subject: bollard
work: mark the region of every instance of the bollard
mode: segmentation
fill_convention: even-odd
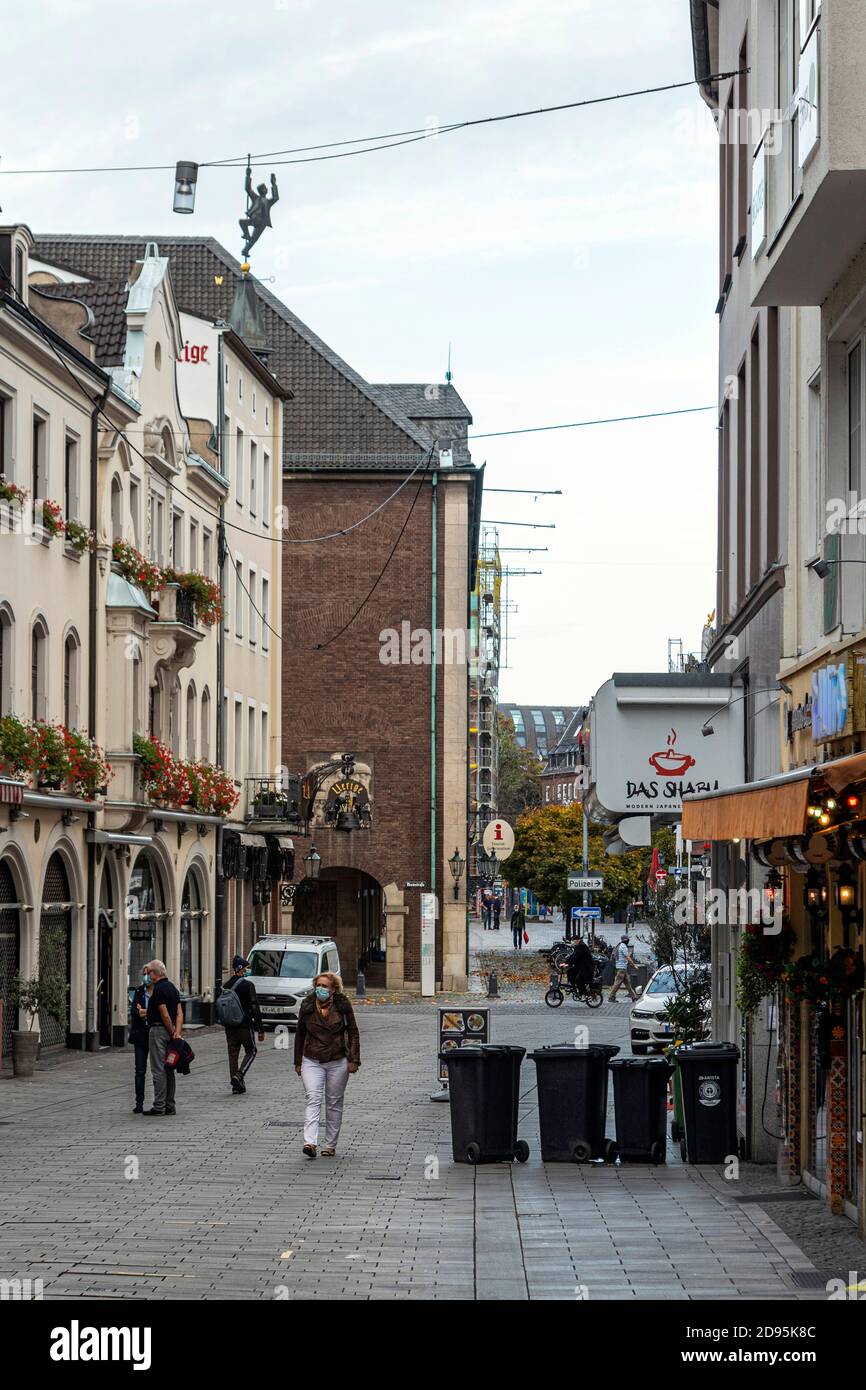
[[[357,974],[356,985],[356,998],[362,998],[366,997],[366,990],[365,977],[363,973],[359,971]]]
[[[488,979],[488,989],[487,998],[498,998],[498,984],[496,970],[490,972]]]

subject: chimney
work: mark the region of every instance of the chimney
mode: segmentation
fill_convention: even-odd
[[[34,243],[33,235],[25,224],[0,227],[0,292],[8,294],[17,302],[29,305],[29,256]]]

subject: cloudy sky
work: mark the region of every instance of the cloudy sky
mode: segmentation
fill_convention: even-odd
[[[253,265],[293,310],[371,381],[442,380],[450,341],[454,382],[473,412],[476,433],[710,404],[715,400],[716,147],[711,116],[693,88],[436,136],[398,149],[315,163],[276,165],[282,198]],[[33,0],[18,8],[4,63],[2,169],[217,160],[545,106],[689,79],[693,75],[686,0],[466,0],[449,8],[402,0],[246,0],[150,0],[141,8],[102,0]],[[664,670],[669,636],[694,649],[714,600],[716,438],[713,411],[679,418],[477,441],[473,449],[491,487],[562,489],[561,499],[488,493],[485,512],[490,519],[555,522],[556,530],[499,529],[503,546],[548,546],[544,555],[505,554],[510,565],[544,572],[510,581],[509,641],[501,697],[525,703],[579,703],[616,670]],[[4,220],[24,220],[37,232],[215,234],[237,255],[243,171],[201,171],[194,221],[171,214],[172,176],[164,172],[0,178]]]

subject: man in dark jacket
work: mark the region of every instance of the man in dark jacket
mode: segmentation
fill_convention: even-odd
[[[523,945],[523,936],[526,925],[526,919],[524,910],[519,900],[518,900],[512,913],[510,921],[513,937],[513,943],[514,949],[522,949]]]
[[[579,938],[574,947],[568,968],[568,974],[569,984],[580,993],[587,993],[591,987],[594,973],[594,964],[591,952],[585,940]]]
[[[128,1041],[134,1047],[135,1071],[134,1076],[135,1098],[134,1113],[141,1114],[144,1108],[146,1074],[148,1058],[148,1035],[147,1010],[152,989],[151,978],[147,970],[143,970],[141,984],[135,989],[131,1006]]]
[[[257,1054],[254,1031],[258,1033],[258,1042],[264,1042],[263,1023],[254,985],[246,976],[250,973],[249,960],[237,954],[232,961],[233,976],[222,986],[224,990],[232,989],[236,994],[243,1010],[243,1019],[239,1024],[225,1027],[231,1085],[234,1093],[241,1094],[246,1091],[244,1076],[251,1066]],[[241,1047],[244,1051],[244,1062],[238,1066]]]

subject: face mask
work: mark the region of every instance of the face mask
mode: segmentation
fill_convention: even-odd
[[[149,986],[151,983],[151,977],[149,973],[144,973],[142,977],[142,981],[145,986]]]
[[[243,972],[244,977],[248,977],[252,975],[252,969],[248,966]]]
[[[317,999],[321,1002],[326,1002],[330,997],[330,991],[327,987],[317,986],[315,991]]]

